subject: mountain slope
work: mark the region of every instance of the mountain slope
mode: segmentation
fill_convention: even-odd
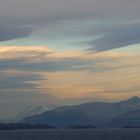
[[[134,127],[140,127],[140,109],[138,110],[136,110],[125,113],[117,117],[112,119],[106,126],[113,127],[123,127],[127,126]]]
[[[79,105],[67,106],[59,107],[52,110],[36,116],[30,117],[28,117],[22,120],[22,122],[27,123],[35,123],[33,124],[39,123],[43,123],[56,126],[60,126],[79,125],[88,125],[93,124],[97,126],[103,126],[111,120],[115,118],[128,112],[129,112],[140,109],[140,98],[136,97],[135,97],[119,102],[112,103],[102,102],[96,102],[83,104]]]
[[[126,112],[130,110],[134,110],[135,109],[140,108],[140,98],[136,97],[132,97],[134,98],[130,98],[130,99],[119,102],[112,103],[104,102],[97,102],[89,103],[78,105],[69,106],[59,107],[54,110],[60,111],[70,109],[75,109],[80,110],[87,113],[87,114],[98,115],[96,116],[101,115],[108,116],[112,115],[114,116],[124,112]]]
[[[95,118],[93,119],[96,121],[96,125],[101,125],[109,121],[110,121],[111,118],[114,118],[118,116],[127,112],[135,110],[140,109],[140,98],[136,97],[134,97],[130,98],[130,99],[118,102],[111,103],[105,102],[96,102],[83,104],[79,105],[69,106],[60,107],[55,109],[57,111],[70,110],[68,109],[74,110],[78,110],[83,112]]]
[[[88,125],[94,124],[94,121],[92,117],[80,111],[76,110],[67,110],[63,111],[60,111],[62,112],[56,111],[49,111],[44,113],[40,115],[38,115],[31,117],[26,118],[21,121],[22,123],[39,124],[46,124],[54,126],[63,127],[79,125],[87,124]]]

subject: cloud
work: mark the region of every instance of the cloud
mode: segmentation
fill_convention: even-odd
[[[31,82],[33,81],[37,81],[44,80],[44,78],[40,75],[36,73],[27,72],[12,70],[3,70],[5,71],[1,71],[0,76],[1,77],[0,84],[0,89],[35,89],[37,85]]]
[[[140,57],[129,54],[113,52],[109,52],[94,54],[82,52],[74,52],[60,53],[56,53],[46,47],[40,47],[42,46],[34,47],[30,46],[26,47],[20,47],[12,46],[10,47],[1,47],[0,50],[0,70],[5,70],[14,69],[22,71],[42,72],[46,71],[47,72],[59,72],[64,71],[62,72],[71,71],[83,71],[87,70],[91,71],[95,73],[97,72],[101,72],[119,68],[128,67],[135,66],[133,65],[138,65],[138,62],[126,63],[125,64],[119,63],[120,60],[124,60],[124,62],[128,62],[125,60],[135,60]],[[118,62],[117,63],[112,63],[112,59],[114,62]]]
[[[104,25],[104,21],[113,21],[117,20],[117,22],[121,22],[125,20],[130,21],[134,21],[139,19],[139,9],[140,1],[136,0],[130,1],[132,0],[123,0],[125,1],[117,0],[118,1],[112,0],[85,0],[70,0],[72,1],[66,0],[45,0],[47,1],[41,0],[24,0],[24,2],[21,0],[6,0],[0,2],[0,20],[1,18],[0,27],[0,41],[6,41],[14,39],[18,39],[24,37],[28,37],[32,32],[37,31],[39,29],[43,28],[43,30],[47,30],[50,29],[50,25],[52,27],[50,31],[51,32],[55,31],[54,32],[54,36],[59,28],[59,25],[58,28],[53,24],[57,24],[60,21],[64,21],[69,20],[74,21],[83,19],[85,21],[91,19],[96,22],[97,21],[101,21],[103,26]],[[75,35],[75,30],[71,31],[73,27],[73,26],[70,25],[70,27],[68,31],[64,32],[66,38],[67,33],[68,33],[72,31],[73,32],[70,34]],[[61,29],[63,33],[63,28],[67,28],[68,24],[67,24],[60,29],[59,37],[61,33]],[[81,32],[80,30],[79,33],[75,36],[80,36]],[[91,26],[89,30],[94,28],[94,26]],[[57,28],[56,30],[53,30],[53,27]],[[49,36],[47,32],[45,35]],[[101,26],[98,28],[102,28]],[[83,32],[85,31],[84,29]]]
[[[32,28],[16,26],[17,27],[0,27],[0,40],[1,42],[4,41],[12,40],[22,38],[29,36],[32,32],[33,29]]]
[[[92,46],[89,50],[99,51],[103,51],[117,48],[125,47],[131,45],[140,43],[140,37],[139,39],[140,33],[140,23],[136,23],[138,24],[127,24],[119,25],[115,27],[112,28],[114,29],[110,29],[110,30],[103,33],[104,35],[101,37],[95,40],[88,43],[88,45]]]

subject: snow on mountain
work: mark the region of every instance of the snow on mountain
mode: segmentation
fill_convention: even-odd
[[[33,105],[28,107],[18,115],[17,120],[20,120],[26,117],[35,116],[33,115],[38,115],[49,110],[50,109],[46,106],[48,105]]]
[[[140,98],[138,97],[132,97],[132,98],[118,102],[109,103],[107,102],[96,102],[81,104],[80,105],[66,106],[58,107],[52,110],[45,112],[41,114],[32,116],[33,117],[27,117],[25,118],[20,122],[25,123],[30,123],[35,124],[39,123],[43,124],[47,124],[61,127],[70,125],[75,124],[77,125],[77,121],[80,124],[88,125],[89,124],[94,124],[97,126],[103,126],[115,118],[128,112],[134,111],[139,109],[140,111]]]

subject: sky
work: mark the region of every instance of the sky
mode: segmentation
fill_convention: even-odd
[[[27,106],[37,104],[47,104],[51,108],[62,105],[69,105],[95,101],[116,101],[125,99],[134,96],[140,96],[140,28],[140,20],[139,16],[140,10],[140,0],[0,0],[0,118],[6,118],[14,116]]]

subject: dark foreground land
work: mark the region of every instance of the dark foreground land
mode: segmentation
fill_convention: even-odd
[[[8,130],[0,131],[0,140],[140,140],[140,129],[91,129],[93,130],[89,129],[85,130],[84,129],[80,130],[69,129],[65,130],[61,129],[57,130],[58,129],[54,129],[52,130]]]

